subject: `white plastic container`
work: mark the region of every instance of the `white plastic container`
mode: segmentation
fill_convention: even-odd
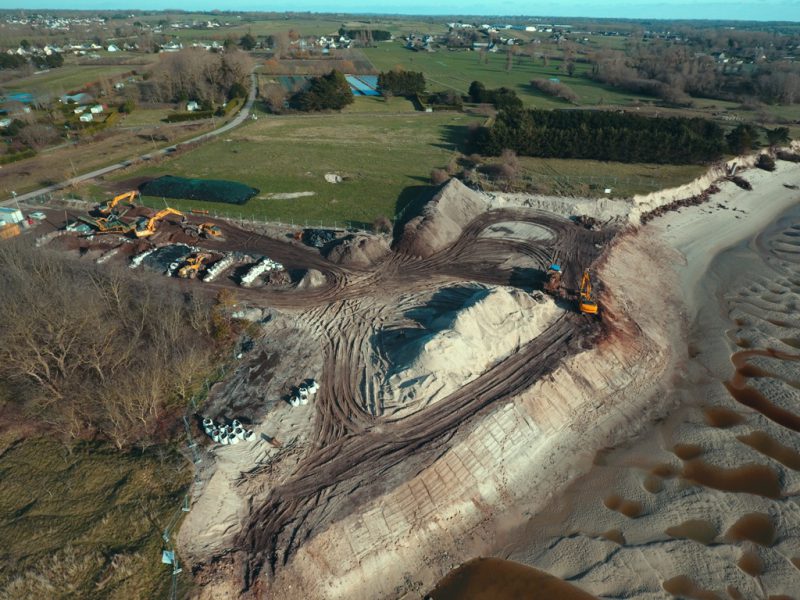
[[[297,396],[292,395],[290,402],[291,406],[296,407],[300,405],[300,398]]]
[[[239,440],[243,440],[245,436],[245,432],[243,428],[241,427],[236,427],[233,432]]]
[[[231,426],[232,429],[236,429],[241,427],[242,423],[238,420],[233,420]]]
[[[300,404],[303,405],[307,405],[308,403],[309,397],[308,399],[308,394],[306,394],[300,397]]]
[[[255,433],[251,430],[247,430],[244,435],[244,440],[248,442],[251,442],[255,440]]]
[[[229,433],[228,436],[229,444],[232,445],[238,444],[240,440],[239,439],[236,435],[235,433]]]
[[[309,386],[308,385],[308,389],[311,394],[315,394],[319,389],[319,386],[316,380],[312,380]]]
[[[218,429],[212,429],[210,435],[212,439],[215,443],[219,443],[220,441],[220,433]]]
[[[229,437],[227,433],[224,433],[220,432],[220,437],[219,442],[223,445],[228,445],[229,443]]]

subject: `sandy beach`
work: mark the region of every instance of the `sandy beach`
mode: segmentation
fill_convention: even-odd
[[[726,183],[709,204],[666,215],[638,231],[634,237],[675,252],[672,270],[680,283],[676,329],[688,325],[673,353],[678,359],[672,373],[666,371],[661,395],[650,399],[643,408],[660,406],[660,417],[646,425],[642,435],[627,440],[622,435],[597,454],[590,472],[572,483],[558,502],[531,521],[504,555],[555,574],[600,597],[651,598],[718,598],[795,597],[800,587],[800,520],[794,498],[800,485],[800,442],[790,416],[800,413],[799,368],[795,358],[800,325],[796,308],[800,297],[797,229],[800,225],[800,194],[783,186],[797,184],[800,171],[795,165],[780,163],[776,173],[747,171],[754,190],[748,193]],[[670,294],[672,282],[653,272],[647,278],[648,288]]]

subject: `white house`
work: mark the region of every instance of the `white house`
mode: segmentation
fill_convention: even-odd
[[[93,114],[89,113],[85,114],[81,114],[79,118],[80,122],[92,122],[93,120]]]
[[[86,108],[81,106],[76,108],[73,110],[74,114],[82,114],[84,111],[85,109]]]
[[[200,110],[200,107],[197,101],[191,101],[187,103],[186,110],[190,112],[196,111]]]
[[[111,44],[107,47],[107,51],[110,52],[118,52],[119,50],[119,49],[116,45],[112,44]]]
[[[98,114],[103,113],[104,109],[102,105],[98,104],[93,106],[89,109],[92,114]]]
[[[0,120],[0,128],[6,128],[10,126],[12,121],[10,118],[3,118],[1,119]]]
[[[183,48],[182,44],[178,43],[174,41],[172,41],[161,46],[162,51],[169,52],[177,52]]]

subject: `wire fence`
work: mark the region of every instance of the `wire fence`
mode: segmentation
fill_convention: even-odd
[[[363,233],[368,233],[372,231],[371,224],[348,220],[334,220],[299,218],[286,221],[277,220],[268,215],[267,211],[226,211],[185,209],[189,216],[206,217],[237,222],[247,225],[267,225],[282,229],[293,230],[300,228],[324,228]],[[59,208],[81,210],[89,210],[99,202],[86,200],[58,192],[44,194],[27,200],[24,204],[32,206],[45,206],[57,203]],[[142,205],[154,209],[160,209],[167,205],[167,199],[142,201]]]
[[[185,429],[186,458],[192,462],[194,474],[193,482],[190,489],[184,496],[180,505],[168,520],[161,535],[163,543],[161,562],[172,565],[169,595],[169,600],[177,600],[178,594],[178,577],[182,571],[172,535],[184,515],[190,511],[192,496],[198,496],[206,482],[199,467],[203,463],[204,453],[192,433],[191,419],[206,398],[213,384],[223,379],[229,371],[232,363],[228,362],[219,367],[217,371],[204,380],[199,391],[190,397],[184,414],[181,418]],[[236,357],[235,350],[232,358]]]

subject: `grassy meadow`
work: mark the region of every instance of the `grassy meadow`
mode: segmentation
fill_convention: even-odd
[[[70,450],[55,440],[31,438],[13,443],[0,453],[0,531],[4,541],[0,553],[0,598],[33,598],[134,599],[167,598],[171,583],[171,567],[161,564],[162,532],[178,515],[192,476],[184,461],[174,450],[126,454],[98,445],[79,445]],[[181,585],[186,586],[186,576],[182,574]]]

